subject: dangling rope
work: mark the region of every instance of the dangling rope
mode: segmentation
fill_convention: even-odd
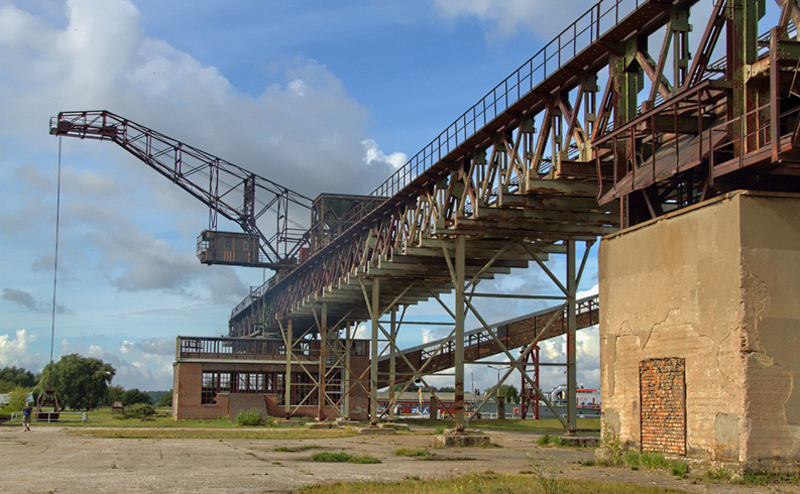
[[[50,357],[50,372],[48,378],[48,387],[52,388],[52,380],[54,361],[54,343],[55,325],[57,302],[57,279],[58,259],[59,241],[60,219],[61,183],[62,153],[62,137],[59,135],[58,148],[57,200],[56,219],[55,242],[54,263],[53,294],[52,315],[51,334]]]

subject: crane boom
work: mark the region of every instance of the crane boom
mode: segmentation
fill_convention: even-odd
[[[80,138],[112,141],[161,174],[209,207],[209,227],[198,239],[198,256],[205,264],[225,264],[264,267],[280,271],[291,270],[297,263],[297,255],[308,242],[308,229],[297,223],[290,215],[290,209],[310,209],[313,202],[310,198],[225,160],[108,111],[82,111],[78,112],[61,112],[50,121],[50,134]],[[245,234],[216,232],[218,215],[237,223]],[[268,236],[256,223],[269,211],[276,213],[275,231]]]

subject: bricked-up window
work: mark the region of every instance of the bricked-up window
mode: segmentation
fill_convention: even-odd
[[[686,405],[685,358],[664,358],[662,359],[651,359],[640,362],[640,386],[641,418],[640,423],[641,431],[641,448],[643,452],[660,452],[681,455],[686,455]]]

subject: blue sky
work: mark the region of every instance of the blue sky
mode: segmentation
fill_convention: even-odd
[[[321,192],[364,193],[374,189],[406,156],[411,156],[589,6],[590,2],[563,0],[555,10],[547,0],[418,0],[406,2],[356,1],[325,2],[282,1],[8,0],[0,2],[0,95],[0,160],[5,178],[0,183],[0,254],[0,364],[40,369],[49,358],[50,342],[58,139],[48,135],[48,119],[62,110],[108,109],[261,174],[313,198]],[[55,357],[74,352],[102,358],[117,367],[116,384],[147,389],[170,389],[175,335],[225,335],[230,309],[265,275],[259,270],[201,266],[194,255],[196,235],[207,226],[207,208],[112,144],[64,138],[58,310],[55,333]],[[596,331],[582,338],[581,351],[586,361],[581,378],[589,387],[598,383]],[[515,274],[496,286],[499,290],[543,286],[540,276],[533,269]],[[409,347],[438,335],[435,330],[415,330],[402,337]],[[475,368],[475,386],[484,388],[494,381],[494,372]],[[582,290],[596,285],[596,266],[593,255]],[[507,307],[486,309],[495,321],[512,316]],[[563,345],[557,341],[547,350],[554,359],[563,354]],[[540,307],[519,305],[513,309],[521,313]]]

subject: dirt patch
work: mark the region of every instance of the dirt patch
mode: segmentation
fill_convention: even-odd
[[[666,472],[634,471],[618,468],[585,467],[579,464],[594,459],[593,450],[549,448],[537,447],[535,434],[489,431],[492,442],[502,447],[457,449],[431,449],[433,436],[428,432],[388,436],[355,436],[338,438],[281,440],[261,439],[110,439],[79,435],[61,428],[36,428],[31,432],[23,432],[17,427],[0,427],[0,447],[3,453],[3,473],[0,477],[0,492],[16,493],[67,492],[142,492],[243,493],[288,492],[299,487],[321,483],[364,481],[399,481],[410,477],[428,479],[489,471],[515,474],[533,471],[532,461],[536,461],[538,470],[560,477],[587,478],[675,488],[695,492],[776,492],[775,486],[758,488],[724,484],[693,484],[691,480],[676,479]],[[381,460],[381,464],[345,464],[312,462],[310,456],[319,451],[334,451],[373,456]],[[435,457],[424,460],[393,454],[400,448],[429,448]],[[780,492],[800,492],[795,486],[780,486]],[[290,447],[297,451],[275,451]]]

